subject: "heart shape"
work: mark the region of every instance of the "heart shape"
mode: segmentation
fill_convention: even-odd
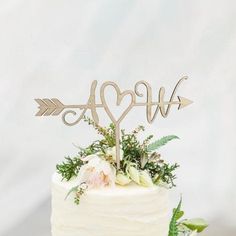
[[[109,81],[104,83],[103,83],[100,90],[100,95],[101,101],[103,105],[106,112],[114,124],[119,124],[125,117],[130,110],[131,110],[135,103],[135,95],[133,91],[131,90],[126,90],[123,92],[120,91],[120,89],[116,83]],[[120,117],[117,119],[114,117],[106,101],[105,94],[105,88],[109,86],[110,86],[114,88],[116,92],[117,96],[116,104],[118,107],[121,103],[124,97],[129,96],[131,97],[130,103],[129,104],[122,113]]]

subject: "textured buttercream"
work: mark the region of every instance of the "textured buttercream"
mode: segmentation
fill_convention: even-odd
[[[157,186],[148,188],[135,185],[109,187],[100,189],[87,190],[85,194],[81,198],[79,206],[74,203],[73,194],[71,194],[65,201],[65,197],[70,189],[77,184],[73,181],[61,181],[61,176],[54,173],[52,183],[52,214],[51,218],[52,230],[52,236],[166,236],[168,229],[168,190]]]

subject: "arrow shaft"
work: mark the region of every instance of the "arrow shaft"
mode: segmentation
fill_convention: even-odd
[[[174,101],[170,102],[158,102],[144,103],[135,103],[134,106],[143,106],[150,105],[152,106],[157,105],[155,106],[160,105],[171,105],[178,104],[179,106],[180,102],[178,101]]]
[[[74,108],[85,109],[90,107],[90,105],[89,104],[86,104],[82,105],[65,105],[64,108]],[[102,108],[105,106],[102,104],[95,104],[95,107],[97,107],[100,108],[98,107]]]
[[[182,103],[178,101],[173,101],[171,102],[159,102],[143,103],[135,103],[132,105],[137,106],[144,106],[149,105],[153,106],[156,105],[154,106],[161,105],[178,105]],[[73,109],[71,108],[83,109],[90,108],[90,105],[89,104],[86,104],[82,105],[65,105],[64,108],[69,108]],[[95,104],[95,107],[98,108],[102,108],[105,106],[102,104]]]

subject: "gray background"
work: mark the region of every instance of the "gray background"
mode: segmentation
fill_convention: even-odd
[[[147,80],[152,86],[155,101],[159,87],[165,85],[168,98],[178,79],[187,74],[191,78],[181,86],[177,94],[193,99],[195,104],[178,112],[174,107],[166,120],[160,117],[151,125],[146,125],[146,134],[152,133],[157,137],[169,134],[177,134],[182,140],[173,142],[162,149],[162,156],[171,162],[177,162],[182,166],[178,171],[177,188],[171,191],[171,206],[175,207],[181,193],[183,197],[184,207],[187,217],[201,216],[209,220],[210,226],[205,236],[236,235],[236,194],[235,173],[236,159],[235,130],[236,110],[235,101],[236,69],[235,65],[236,53],[236,3],[232,0],[220,1],[202,0],[196,1],[142,0],[117,0],[86,1],[74,0],[67,1],[59,0],[0,0],[0,103],[1,107],[0,124],[0,159],[1,163],[0,180],[0,236],[46,236],[50,235],[50,181],[56,165],[66,155],[74,155],[78,150],[71,144],[86,145],[97,137],[94,131],[82,123],[74,127],[65,127],[59,117],[41,118],[33,117],[38,108],[33,98],[58,97],[66,104],[75,103],[83,103],[87,101],[90,84],[95,78],[100,83],[97,92],[98,97],[99,88],[103,81],[110,80],[117,82],[122,89],[132,89],[138,80]],[[129,130],[141,123],[146,124],[145,108],[138,108],[128,115],[122,125]],[[101,111],[100,115],[103,125],[108,123],[108,116]],[[115,94],[109,93],[110,98]]]

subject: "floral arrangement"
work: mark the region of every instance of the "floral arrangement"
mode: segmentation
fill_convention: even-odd
[[[175,186],[174,180],[176,177],[173,171],[180,166],[177,163],[173,164],[168,164],[162,159],[160,153],[156,151],[168,142],[174,139],[178,139],[178,137],[174,135],[165,136],[155,142],[151,142],[153,135],[149,136],[142,141],[137,140],[139,132],[144,131],[144,126],[139,126],[129,134],[125,133],[125,129],[121,131],[120,150],[121,158],[120,169],[117,171],[116,164],[115,133],[115,128],[113,124],[110,124],[109,127],[101,127],[88,117],[84,117],[84,121],[93,126],[99,134],[101,134],[103,138],[100,140],[95,141],[86,148],[79,147],[80,151],[76,157],[65,157],[65,161],[61,164],[56,165],[57,171],[61,174],[62,178],[68,181],[72,178],[77,177],[79,185],[72,190],[74,191],[82,193],[81,188],[85,190],[85,185],[89,188],[94,188],[118,185],[127,185],[132,182],[146,187],[150,187],[154,185],[160,185],[171,188]],[[77,204],[80,201],[76,197]]]
[[[89,118],[84,116],[83,120],[93,127],[103,138],[95,141],[86,148],[78,147],[79,151],[76,157],[66,157],[64,162],[56,166],[57,172],[61,175],[63,180],[69,181],[73,178],[77,178],[78,185],[72,188],[68,193],[66,198],[72,193],[74,193],[74,202],[79,205],[80,197],[85,193],[87,189],[119,185],[124,186],[133,183],[146,187],[151,187],[157,185],[168,188],[176,187],[174,181],[177,178],[174,172],[179,166],[177,163],[171,164],[165,162],[161,157],[159,152],[159,148],[165,145],[170,141],[179,138],[174,135],[165,136],[155,141],[152,141],[154,135],[150,135],[140,142],[137,135],[144,130],[144,126],[139,126],[130,133],[126,133],[125,130],[121,130],[120,151],[120,168],[117,170],[116,159],[115,127],[113,123],[106,127],[102,127]],[[180,210],[182,200],[173,212],[173,216],[170,223],[169,232],[168,236],[175,236],[179,235],[188,236],[194,236],[196,232],[200,232],[207,226],[203,220],[190,220],[178,221],[183,215],[183,211]]]

